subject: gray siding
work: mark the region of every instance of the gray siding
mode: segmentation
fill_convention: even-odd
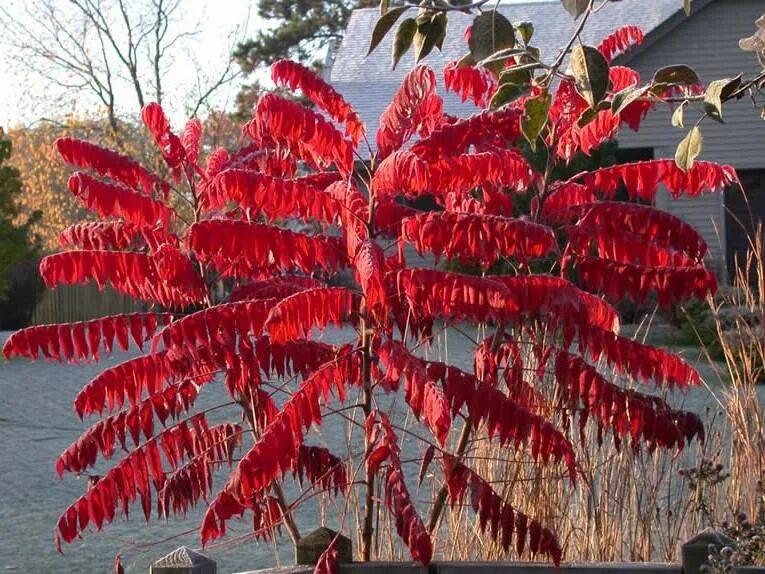
[[[754,32],[753,22],[765,12],[765,2],[761,0],[717,0],[702,8],[697,14],[663,34],[661,29],[655,34],[659,37],[645,47],[626,64],[638,71],[645,80],[649,79],[657,68],[673,63],[686,63],[695,69],[704,83],[724,77],[732,77],[742,72],[746,78],[760,71],[754,54],[740,51],[738,40]],[[728,103],[723,111],[724,126],[708,119],[703,122],[704,148],[701,159],[733,165],[737,169],[765,168],[765,123],[761,120],[749,100]],[[721,262],[724,255],[724,212],[721,193],[694,199],[659,198],[658,205],[689,221],[702,233],[710,247],[710,257]],[[676,145],[687,131],[673,128],[670,123],[671,111],[667,105],[654,111],[644,120],[639,133],[624,131],[619,138],[621,147],[654,147],[656,157],[673,157]],[[686,126],[691,125],[697,115],[686,113]]]

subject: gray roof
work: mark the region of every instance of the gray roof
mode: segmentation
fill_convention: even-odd
[[[404,56],[395,70],[391,70],[391,45],[393,33],[389,33],[372,54],[366,57],[372,31],[379,16],[379,9],[372,8],[354,10],[341,44],[334,54],[328,79],[356,109],[367,124],[371,143],[376,132],[378,117],[388,104],[406,74],[415,65],[412,50]],[[641,28],[646,36],[682,11],[682,0],[621,0],[608,3],[602,10],[590,16],[581,39],[587,44],[595,45],[620,26],[635,25]],[[548,0],[543,2],[527,2],[500,5],[500,11],[512,21],[531,21],[536,29],[531,43],[540,49],[543,61],[553,60],[573,33],[578,24],[563,7],[560,0]],[[433,68],[439,77],[445,64],[463,56],[467,51],[463,33],[472,20],[473,16],[455,12],[449,15],[448,29],[442,52],[434,50],[423,62]],[[461,104],[457,97],[443,91],[446,112],[462,116],[468,115],[476,110],[471,103]],[[697,9],[708,2],[696,0]]]

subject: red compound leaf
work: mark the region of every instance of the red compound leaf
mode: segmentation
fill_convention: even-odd
[[[181,460],[193,458],[222,433],[215,427],[210,428],[201,413],[164,431],[131,452],[115,466],[91,485],[86,493],[79,498],[59,517],[55,531],[56,546],[60,549],[60,542],[72,543],[91,523],[99,531],[105,523],[111,523],[119,509],[127,517],[131,505],[140,497],[145,519],[150,520],[152,501],[151,489],[160,491],[165,484],[165,473],[160,452],[160,444],[170,468],[174,469]],[[232,425],[223,425],[228,429]]]
[[[715,275],[703,266],[685,267],[652,266],[621,263],[588,256],[576,258],[576,268],[580,283],[589,291],[602,293],[611,301],[618,301],[627,296],[636,302],[644,302],[651,293],[657,294],[659,305],[666,306],[693,298],[704,300],[708,294],[714,294],[717,289],[717,281]]]
[[[168,166],[177,177],[183,164],[187,160],[185,150],[180,138],[171,131],[170,125],[160,105],[153,102],[144,106],[141,113],[142,121],[149,130],[164,159]]]
[[[232,351],[236,349],[236,341],[260,336],[270,311],[276,301],[272,299],[258,299],[217,305],[188,315],[172,323],[156,336],[152,343],[152,351],[156,349],[161,340],[166,351],[172,349],[181,354],[195,357],[198,350],[203,351],[213,346]]]
[[[610,427],[616,439],[631,438],[632,448],[637,450],[641,441],[647,443],[651,451],[657,447],[676,449],[678,453],[684,448],[685,443],[695,439],[704,440],[703,424],[695,414],[671,409],[665,401],[657,397],[644,395],[631,390],[625,390],[607,381],[596,369],[580,357],[564,352],[558,352],[555,361],[556,381],[559,387],[561,404],[578,409],[584,409],[580,413],[580,439],[584,442],[584,426],[589,418],[595,418],[598,426],[598,440],[600,445],[603,430]]]
[[[600,42],[597,47],[597,49],[609,63],[616,57],[643,43],[644,35],[641,29],[636,26],[624,26],[619,28]]]
[[[326,404],[336,388],[340,401],[345,399],[345,386],[352,384],[360,384],[360,363],[355,355],[346,355],[324,365],[305,379],[262,433],[259,439],[241,460],[224,488],[210,505],[203,519],[201,530],[202,543],[224,536],[226,531],[226,521],[235,514],[228,511],[234,503],[240,504],[269,487],[273,480],[294,468],[307,429],[322,422],[321,401]]]
[[[584,202],[559,209],[555,214],[550,214],[549,219],[561,223],[577,219],[580,226],[602,229],[607,233],[614,233],[624,231],[636,234],[660,247],[672,248],[684,253],[689,257],[701,260],[707,252],[707,244],[698,232],[690,225],[678,217],[650,206],[623,202],[603,201],[599,202]]]
[[[299,292],[311,289],[326,287],[324,283],[315,279],[308,277],[293,275],[287,275],[253,282],[234,288],[228,298],[227,302],[232,303],[249,299],[282,299]]]
[[[669,387],[676,386],[700,385],[700,378],[695,369],[678,356],[663,349],[644,344],[595,327],[580,330],[578,346],[581,353],[588,353],[594,361],[603,359],[619,372],[628,374],[632,379]]]
[[[511,444],[517,449],[527,446],[533,461],[547,464],[552,461],[565,463],[572,483],[576,481],[576,460],[573,448],[565,436],[544,418],[531,412],[524,406],[516,402],[488,382],[478,380],[475,376],[445,364],[436,362],[425,363],[428,378],[432,381],[441,381],[445,396],[450,406],[453,418],[465,406],[472,422],[476,429],[485,423],[488,436],[502,445]]]
[[[345,133],[357,146],[366,131],[359,116],[340,94],[311,70],[297,63],[287,60],[280,60],[271,66],[271,77],[275,84],[289,87],[293,91],[300,89],[305,96],[339,123],[345,124]]]
[[[520,120],[524,110],[507,107],[496,111],[485,111],[465,119],[461,119],[449,124],[442,125],[428,136],[413,144],[409,151],[429,161],[437,161],[446,156],[460,155],[468,152],[471,146],[478,148],[488,145],[494,145],[500,148],[517,143],[521,136]]]
[[[158,190],[164,198],[170,190],[168,184],[134,160],[106,148],[82,140],[66,137],[57,139],[55,143],[56,149],[65,162],[80,168],[90,168],[99,175],[108,177],[133,189],[141,189],[147,196]]]
[[[264,327],[273,341],[281,343],[306,337],[315,328],[323,329],[330,324],[339,326],[350,318],[355,311],[356,303],[352,292],[344,288],[320,288],[299,292],[282,300],[272,308]]]
[[[596,199],[594,191],[586,186],[571,182],[567,182],[554,187],[551,192],[544,202],[542,208],[541,219],[549,223],[563,223],[569,220],[568,215],[568,208],[579,205],[594,203]],[[532,198],[533,209],[536,209],[538,202],[538,198]]]
[[[482,67],[460,65],[459,61],[452,61],[445,66],[443,73],[445,89],[459,95],[462,102],[471,99],[477,107],[485,108],[489,99],[496,88],[496,82],[490,72]]]
[[[559,568],[562,557],[562,551],[554,533],[504,501],[483,478],[450,455],[444,455],[443,466],[449,501],[453,508],[455,504],[464,502],[466,492],[470,491],[470,504],[478,516],[481,533],[485,533],[487,525],[492,539],[501,544],[504,551],[509,552],[513,536],[515,536],[515,548],[519,557],[527,547],[532,557],[538,554],[546,555]]]
[[[425,423],[443,447],[450,431],[452,422],[447,401],[442,392],[429,381],[422,361],[409,353],[403,344],[393,341],[388,341],[379,348],[379,358],[386,368],[385,382],[386,388],[397,389],[402,376],[404,380],[405,399],[411,408],[413,413],[418,420],[422,417]]]
[[[105,183],[81,172],[77,172],[69,178],[68,186],[72,194],[76,196],[85,207],[96,212],[105,217],[119,217],[130,223],[140,227],[153,227],[158,224],[168,227],[173,217],[173,211],[161,202],[150,198],[122,185]]]
[[[724,166],[708,162],[696,161],[690,170],[683,172],[672,159],[661,159],[613,166],[576,176],[582,183],[602,197],[612,199],[623,184],[630,198],[653,203],[659,185],[663,183],[674,197],[682,195],[694,197],[705,191],[719,191],[729,186],[739,186],[740,182],[734,169],[730,166]]]
[[[315,112],[297,103],[280,97],[274,94],[266,94],[259,99],[256,110],[255,119],[244,126],[243,131],[256,141],[272,141],[279,146],[284,146],[294,154],[315,166],[327,167],[333,164],[344,174],[351,173],[353,166],[353,145],[329,122]]]
[[[464,261],[477,260],[487,269],[502,257],[515,257],[522,261],[541,257],[557,252],[556,238],[552,230],[545,226],[527,221],[496,216],[466,213],[432,212],[420,214],[404,221],[402,227],[402,239],[412,242],[419,253],[429,251],[435,254],[437,263],[441,255],[451,258],[457,257]]]
[[[105,221],[101,222],[91,222],[75,224],[68,227],[61,232],[59,239],[61,246],[97,251],[116,251],[148,247],[150,251],[156,251],[161,244],[168,243],[177,245],[178,241],[177,237],[161,228],[138,227],[121,221]]]
[[[272,273],[275,267],[288,270],[296,268],[311,275],[317,268],[333,271],[345,266],[347,262],[342,244],[337,238],[307,235],[263,224],[226,220],[207,220],[192,225],[189,237],[189,246],[201,261],[210,263],[226,277],[256,277]]]
[[[393,237],[398,237],[400,233],[402,220],[420,213],[415,209],[398,203],[394,198],[383,196],[376,203],[374,215],[374,225],[377,232],[386,236]]]
[[[343,460],[333,454],[326,448],[302,445],[299,449],[293,470],[293,475],[302,486],[305,480],[314,488],[320,488],[336,495],[344,492],[348,486],[348,478]]]
[[[197,397],[199,386],[188,379],[176,385],[170,386],[118,414],[107,417],[92,425],[60,455],[56,463],[57,474],[61,477],[65,471],[77,474],[96,464],[99,452],[105,460],[110,460],[114,454],[118,440],[123,450],[128,451],[130,447],[127,437],[132,438],[134,448],[140,446],[142,433],[146,440],[154,438],[154,422],[156,418],[164,425],[168,419],[176,419],[186,413]]]
[[[139,299],[156,302],[165,307],[184,307],[204,301],[205,290],[200,277],[196,274],[190,261],[186,258],[186,271],[175,278],[183,281],[170,283],[159,279],[163,276],[159,268],[159,262],[155,257],[140,253],[103,251],[69,251],[44,257],[40,264],[40,272],[47,286],[52,287],[59,284],[70,284],[85,283],[93,279],[101,290],[108,282],[119,292]]]
[[[421,65],[416,67],[407,74],[389,106],[382,113],[376,138],[378,158],[384,158],[403,146],[416,133],[430,133],[442,123],[443,119],[441,98],[436,94],[436,76],[430,68]]]
[[[40,356],[61,362],[67,361],[77,363],[81,361],[99,360],[101,351],[111,352],[115,338],[123,351],[128,350],[128,333],[139,348],[143,349],[143,342],[153,337],[158,327],[168,324],[172,318],[169,314],[135,313],[111,316],[93,320],[66,324],[33,326],[14,332],[6,341],[3,347],[3,353],[6,358],[21,356],[36,360]]]
[[[280,377],[300,375],[305,378],[313,372],[336,356],[338,349],[330,345],[316,341],[306,340],[289,341],[282,343],[273,342],[269,337],[264,336],[254,340],[256,355],[260,369],[268,376],[278,375]]]
[[[252,211],[251,218],[261,213],[270,220],[296,217],[309,221],[315,219],[327,223],[333,223],[339,210],[333,198],[306,178],[286,179],[271,177],[251,170],[229,169],[217,175],[214,184],[222,198],[235,202],[242,207]]]
[[[420,561],[424,566],[428,565],[432,557],[432,541],[415,508],[405,483],[400,457],[400,450],[395,432],[386,413],[372,411],[366,421],[367,441],[375,446],[367,460],[367,468],[374,473],[378,472],[380,466],[387,458],[387,466],[384,487],[385,494],[384,503],[395,519],[397,533],[407,545],[414,560]],[[376,441],[375,436],[379,437]]]

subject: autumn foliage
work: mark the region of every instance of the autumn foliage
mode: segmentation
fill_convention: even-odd
[[[87,381],[74,401],[77,414],[96,420],[57,460],[58,473],[84,473],[101,458],[115,462],[58,518],[55,543],[70,543],[89,529],[97,530],[139,505],[145,518],[181,515],[201,503],[207,508],[199,530],[202,544],[225,537],[229,521],[247,516],[256,538],[275,536],[291,521],[291,504],[277,487],[285,480],[338,497],[381,480],[384,506],[412,557],[426,565],[433,555],[432,532],[411,494],[401,448],[401,422],[377,406],[379,396],[399,392],[420,428],[425,463],[444,485],[447,505],[468,504],[476,514],[480,531],[507,551],[561,561],[565,549],[551,525],[510,504],[471,465],[456,434],[484,436],[540,465],[557,465],[570,482],[578,480],[577,446],[589,424],[624,448],[680,450],[705,434],[699,418],[620,381],[610,381],[598,362],[643,386],[681,387],[699,383],[698,374],[678,356],[619,336],[619,317],[611,303],[626,298],[668,304],[716,291],[716,280],[702,262],[707,245],[689,225],[647,204],[662,184],[676,196],[718,191],[737,180],[732,168],[698,161],[688,172],[663,159],[606,168],[556,182],[534,169],[518,149],[528,96],[462,120],[445,115],[433,71],[421,65],[410,72],[381,119],[378,133],[367,135],[357,113],[329,86],[302,66],[282,61],[272,68],[276,83],[303,92],[315,109],[273,94],[262,97],[244,131],[249,141],[240,151],[200,149],[202,124],[194,119],[176,136],[158,104],[147,105],[142,116],[173,177],[168,181],[119,153],[68,137],[56,143],[60,156],[80,169],[68,182],[73,198],[102,219],[69,228],[61,235],[63,250],[42,260],[41,272],[48,286],[95,281],[148,303],[149,312],[65,325],[34,327],[13,334],[3,354],[76,363],[98,360],[116,348],[138,347],[142,352]],[[570,80],[563,80],[552,98],[548,122],[537,143],[550,150],[550,164],[565,163],[578,151],[588,152],[614,136],[622,123],[634,128],[649,108],[641,100],[617,113],[605,108],[586,126],[576,121],[588,106]],[[492,335],[474,343],[475,365],[472,371],[422,357],[435,332],[461,323],[490,324]],[[363,462],[310,444],[313,429],[344,406],[365,432]],[[506,274],[472,275],[414,267],[404,255],[407,242],[418,251],[476,264],[486,272],[500,261]],[[490,100],[497,85],[485,70],[459,71],[453,65],[446,70],[447,86],[481,104]],[[198,393],[226,393],[242,409],[238,419],[214,425],[193,408]],[[601,48],[608,59],[643,37],[628,29],[606,40]],[[608,97],[636,78],[631,70],[612,68]],[[334,346],[319,340],[322,329],[341,326],[347,340]],[[406,199],[433,197],[440,209],[425,213],[406,206]],[[308,233],[276,224],[290,219],[317,223],[322,233]],[[193,205],[193,221],[173,211],[173,195]],[[377,144],[372,165],[355,163],[367,153],[365,135]],[[317,569],[331,572],[337,553],[330,547]],[[213,485],[213,469],[230,467],[228,481]],[[621,189],[640,204],[615,200]],[[296,177],[297,164],[313,171]]]

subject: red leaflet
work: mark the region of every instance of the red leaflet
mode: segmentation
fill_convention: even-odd
[[[377,444],[367,460],[367,469],[375,474],[384,460],[388,461],[385,480],[385,504],[395,519],[397,533],[408,546],[413,559],[419,561],[425,566],[429,565],[432,555],[432,543],[429,535],[415,509],[404,480],[400,457],[400,450],[395,432],[387,415],[378,411],[372,411],[365,421],[367,440],[372,445]],[[380,440],[375,440],[376,435]]]
[[[477,474],[450,455],[445,455],[443,459],[444,474],[451,506],[463,502],[466,491],[470,490],[470,503],[479,517],[481,533],[486,532],[486,525],[490,526],[491,537],[497,542],[501,531],[501,544],[505,552],[509,552],[512,537],[515,533],[517,553],[519,557],[527,546],[531,555],[543,554],[552,559],[556,566],[560,566],[562,551],[556,538],[552,532],[507,503],[492,489],[491,485]],[[529,534],[528,547],[525,540]]]
[[[619,28],[599,43],[597,48],[609,63],[617,56],[629,51],[632,47],[641,45],[644,39],[644,35],[641,29],[636,26],[624,26]]]
[[[439,127],[443,120],[441,99],[436,93],[436,78],[434,72],[428,67],[420,65],[409,72],[404,79],[402,85],[394,96],[392,102],[382,113],[376,138],[378,158],[384,158],[407,142],[414,134],[419,132],[425,136]]]
[[[238,169],[228,169],[217,176],[213,185],[222,199],[236,202],[242,207],[252,211],[249,217],[253,218],[261,213],[270,220],[297,217],[307,221],[315,219],[327,223],[333,223],[339,211],[337,204],[330,195],[304,178],[284,179],[268,176],[254,171]]]
[[[157,145],[166,163],[177,177],[182,164],[187,159],[184,147],[180,139],[171,130],[170,125],[161,107],[158,103],[149,103],[142,109],[141,116],[143,122],[149,130]]]
[[[482,108],[486,107],[487,102],[496,88],[496,81],[490,72],[482,67],[462,65],[457,61],[447,63],[443,72],[445,90],[459,94],[462,102],[471,99],[477,106]]]
[[[234,288],[228,298],[227,302],[232,303],[249,299],[283,299],[298,292],[310,289],[325,287],[325,284],[315,279],[308,277],[293,275],[287,275],[253,282]]]
[[[169,190],[167,183],[132,159],[106,148],[79,139],[66,137],[55,140],[55,145],[59,153],[65,162],[81,168],[90,168],[98,174],[113,179],[134,189],[140,188],[147,196],[158,190],[164,198]]]
[[[317,113],[296,103],[273,94],[266,94],[258,100],[255,119],[244,126],[243,131],[257,142],[273,140],[277,145],[286,147],[292,153],[313,165],[324,167],[334,164],[342,173],[347,174],[353,170],[353,145],[330,123]]]
[[[581,284],[588,290],[601,292],[609,299],[617,301],[628,295],[634,302],[644,302],[650,293],[657,293],[659,305],[666,306],[693,298],[704,300],[708,294],[714,294],[717,289],[717,281],[714,274],[701,265],[690,267],[674,267],[639,265],[615,262],[593,257],[576,257],[576,267]]]
[[[191,118],[186,124],[180,138],[181,143],[184,149],[185,155],[189,162],[193,164],[197,164],[199,157],[199,153],[203,128],[201,121],[197,118]]]
[[[282,300],[272,308],[264,327],[274,342],[281,343],[306,337],[315,328],[323,329],[331,323],[339,326],[350,318],[355,309],[353,293],[346,288],[319,288],[299,292]]]
[[[221,220],[207,220],[192,225],[189,236],[189,246],[201,261],[211,264],[226,277],[257,277],[271,274],[278,268],[289,270],[296,268],[311,275],[317,268],[334,271],[348,264],[341,242],[336,238],[316,235],[312,236],[266,225],[241,221]]]
[[[373,315],[384,322],[387,318],[388,310],[388,295],[384,280],[385,266],[384,254],[382,248],[370,239],[363,241],[355,254],[354,263],[357,281],[361,285],[365,300],[366,308],[371,311]]]
[[[227,484],[210,505],[204,517],[201,530],[202,545],[224,535],[226,521],[235,514],[230,511],[232,500],[240,504],[267,488],[274,479],[292,469],[299,455],[305,432],[314,424],[321,424],[322,418],[320,404],[320,398],[326,403],[336,387],[341,402],[345,396],[345,384],[357,384],[360,380],[360,365],[356,356],[345,356],[324,365],[304,380],[299,389],[293,393],[277,415],[263,431],[259,439],[241,460],[232,474]]]
[[[105,183],[81,172],[77,172],[69,178],[68,186],[73,195],[79,198],[84,206],[106,217],[121,217],[126,221],[140,227],[153,227],[158,224],[168,227],[173,217],[173,211],[162,203],[140,194],[127,187],[121,185]]]
[[[204,288],[198,275],[193,274],[193,268],[187,273],[183,273],[186,283],[170,285],[159,280],[160,275],[155,257],[143,254],[128,252],[94,251],[69,251],[44,257],[40,264],[40,273],[49,288],[59,284],[69,284],[84,283],[93,279],[101,290],[108,281],[118,291],[130,296],[149,301],[154,301],[166,307],[183,307],[203,301],[205,296]],[[190,269],[191,262],[186,260]]]
[[[700,379],[696,370],[678,356],[665,350],[638,342],[598,328],[594,327],[579,330],[579,349],[581,353],[589,352],[592,359],[596,361],[602,357],[619,372],[629,374],[633,379],[670,387],[674,385],[683,386],[700,384]]]
[[[344,461],[325,448],[320,447],[303,445],[299,449],[292,476],[296,478],[302,487],[305,478],[311,487],[331,491],[335,495],[345,491],[348,486],[348,479]]]
[[[442,446],[444,445],[452,423],[448,404],[442,392],[429,381],[422,361],[409,353],[404,345],[394,341],[388,341],[379,348],[379,358],[386,367],[385,380],[386,387],[394,390],[398,388],[400,377],[404,378],[405,399],[411,408],[413,413],[418,420],[424,414],[423,420]]]
[[[364,135],[365,129],[360,117],[339,93],[311,70],[297,63],[287,60],[279,60],[271,66],[271,76],[276,85],[288,86],[293,91],[300,89],[305,96],[339,123],[345,123],[345,134],[357,145]]]
[[[645,441],[652,451],[657,446],[677,449],[678,453],[694,438],[704,441],[704,429],[700,419],[693,413],[673,410],[660,398],[641,394],[631,390],[625,390],[605,380],[596,369],[581,358],[564,352],[558,352],[555,362],[555,372],[560,391],[560,401],[570,407],[579,408],[580,401],[583,409],[579,416],[580,437],[584,443],[584,427],[589,416],[597,420],[599,443],[604,429],[610,427],[616,438],[623,437],[631,438],[632,448],[637,450],[641,441]]]
[[[463,261],[478,260],[484,268],[488,268],[502,257],[515,257],[522,261],[543,257],[557,250],[556,240],[552,230],[542,225],[519,219],[513,219],[496,216],[465,213],[429,212],[404,220],[402,228],[402,238],[413,243],[420,254],[427,250],[435,254],[437,263],[442,254],[449,258],[458,257]]]
[[[169,324],[172,315],[166,314],[136,313],[125,315],[115,315],[94,320],[67,324],[34,326],[17,331],[8,338],[3,347],[4,357],[22,356],[36,360],[40,355],[60,362],[69,361],[76,363],[80,361],[99,360],[101,348],[111,353],[115,334],[118,342],[123,351],[128,348],[128,331],[132,336],[135,344],[143,349],[143,342],[151,338],[159,326]]]
[[[277,343],[264,336],[254,340],[255,352],[259,368],[268,376],[277,376],[282,377],[299,375],[305,378],[322,365],[332,359],[342,350],[321,342],[306,340],[288,341],[284,343]]]
[[[401,227],[401,223],[405,218],[413,216],[419,213],[417,210],[399,203],[394,198],[382,196],[378,199],[375,207],[374,218],[374,227],[377,232],[386,236],[397,237],[400,233]]]
[[[576,177],[589,188],[608,199],[613,198],[623,183],[631,199],[639,199],[650,203],[654,200],[659,184],[664,184],[675,198],[683,194],[693,198],[706,190],[717,192],[729,186],[740,185],[737,174],[731,166],[725,166],[697,160],[688,172],[682,171],[672,159],[661,159],[627,164],[623,164],[597,170],[591,173],[581,174]]]
[[[446,156],[465,154],[471,146],[482,147],[486,145],[495,145],[500,148],[517,143],[521,136],[520,120],[523,114],[523,110],[509,107],[494,111],[485,111],[474,115],[466,119],[460,119],[450,123],[441,125],[428,136],[413,144],[409,151],[429,161],[437,161]]]

